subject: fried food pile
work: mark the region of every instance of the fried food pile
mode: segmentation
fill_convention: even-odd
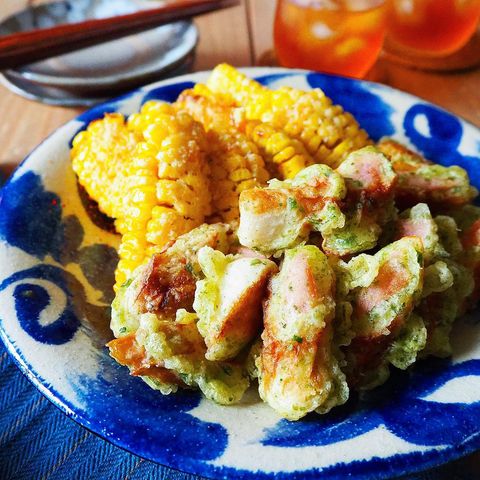
[[[113,218],[121,239],[111,323],[115,339],[108,344],[112,357],[164,395],[182,388],[198,388],[210,400],[225,405],[239,402],[249,385],[257,380],[260,397],[285,418],[296,421],[311,411],[324,413],[348,400],[350,390],[372,389],[387,380],[392,365],[403,370],[427,355],[443,357],[451,354],[449,337],[453,322],[478,301],[480,286],[480,209],[471,204],[477,193],[463,168],[435,164],[389,138],[375,144],[352,117],[317,89],[305,92],[287,86],[272,91],[227,65],[218,65],[207,81],[183,92],[173,104],[150,101],[129,118],[109,113],[75,136],[71,162],[81,184],[103,212]]]

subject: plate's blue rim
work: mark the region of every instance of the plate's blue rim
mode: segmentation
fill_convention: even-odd
[[[30,371],[22,356],[15,348],[1,327],[2,320],[0,318],[0,337],[14,362],[30,383],[51,403],[77,424],[86,429],[91,433],[128,453],[153,463],[173,469],[183,473],[187,473],[214,480],[221,478],[228,479],[230,473],[235,474],[235,478],[242,479],[253,479],[257,480],[271,478],[272,474],[210,466],[208,472],[197,473],[183,467],[180,462],[173,464],[160,462],[140,453],[134,452],[119,439],[113,439],[99,431],[81,414],[77,414],[66,405],[66,400],[62,400],[58,394],[50,389],[44,388],[41,380]],[[382,472],[369,471],[351,478],[358,480],[382,480],[393,479],[397,477],[430,469],[460,458],[479,449],[480,445],[480,430],[467,441],[456,446],[441,450],[432,450],[425,452],[415,452],[396,456],[396,462],[401,464],[403,458],[419,457],[421,461],[421,469],[417,468],[419,464],[407,462],[405,468],[401,467],[397,469],[388,463],[394,456],[379,459],[375,457],[367,461],[356,461],[341,465],[345,466],[357,464],[366,466],[375,461],[379,461]],[[319,475],[328,475],[328,471],[336,468],[340,463],[326,469],[313,469],[288,473],[283,472],[275,474],[275,478],[279,479],[312,480],[317,480]],[[326,480],[343,480],[346,476],[341,473],[335,476],[329,475]],[[424,458],[433,454],[433,458],[424,460]],[[221,476],[211,476],[218,472]]]
[[[327,480],[341,479],[346,478],[344,474],[336,475],[334,471],[339,465],[372,465],[374,470],[364,472],[352,477],[358,480],[383,480],[418,472],[442,465],[480,449],[480,430],[461,443],[438,450],[434,449],[423,452],[415,452],[382,458],[374,457],[369,460],[350,462],[346,464],[337,463],[335,466],[322,469],[312,469],[287,473],[283,472],[275,474],[276,479],[317,479],[319,475],[328,475]],[[45,386],[42,379],[33,372],[3,328],[3,321],[0,317],[0,337],[15,364],[40,393],[68,417],[93,434],[131,454],[160,465],[179,471],[213,479],[220,478],[228,478],[229,473],[234,473],[237,479],[251,479],[272,478],[272,474],[212,466],[203,461],[201,471],[192,471],[190,467],[183,467],[181,462],[163,462],[133,451],[119,439],[110,438],[99,430],[86,418],[69,407],[67,399],[62,399],[60,394]],[[413,94],[377,82],[330,74],[299,69],[290,69],[278,67],[246,67],[239,69],[250,73],[254,78],[265,76],[259,72],[270,71],[272,75],[307,75],[311,74],[323,77],[345,80],[364,85],[369,85],[381,90],[399,93],[409,99],[423,102],[453,116],[480,133],[480,128],[464,118]],[[127,93],[97,104],[73,118],[50,133],[42,142],[32,149],[0,188],[0,204],[4,187],[12,183],[17,173],[35,152],[60,130],[75,121],[85,124],[81,116],[95,109],[100,109],[117,104],[123,100],[148,92],[149,86],[154,85],[158,88],[183,81],[199,74],[208,74],[209,70],[199,72],[194,72],[153,83],[133,90]],[[393,457],[400,465],[393,467],[387,464]],[[409,460],[413,456],[421,457],[415,464],[404,460]],[[329,471],[334,475],[329,475]]]

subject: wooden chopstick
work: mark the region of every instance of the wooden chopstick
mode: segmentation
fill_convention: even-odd
[[[237,5],[240,0],[177,0],[157,8],[142,10],[134,13],[102,19],[90,20],[78,23],[61,25],[49,28],[17,33],[12,35],[0,36],[0,70],[14,68],[72,51],[108,41],[166,24]]]

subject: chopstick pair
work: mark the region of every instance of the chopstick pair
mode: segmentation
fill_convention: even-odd
[[[161,7],[139,11],[134,13],[102,19],[90,20],[78,23],[61,25],[49,28],[18,33],[0,37],[0,70],[14,68],[72,51],[119,38],[146,30],[165,24],[193,17],[237,5],[240,0],[176,0]]]

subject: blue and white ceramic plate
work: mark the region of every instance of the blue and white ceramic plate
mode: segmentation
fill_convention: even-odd
[[[316,478],[387,478],[436,465],[480,448],[480,327],[477,314],[458,322],[454,335],[454,356],[450,360],[421,362],[412,371],[395,374],[387,385],[324,416],[313,415],[295,424],[281,419],[251,391],[239,406],[220,407],[191,391],[165,397],[131,376],[110,358],[104,345],[111,336],[107,329],[118,238],[78,188],[68,157],[71,139],[92,120],[108,112],[132,113],[149,99],[174,100],[180,91],[207,77],[203,72],[154,84],[94,108],[59,129],[28,157],[0,193],[0,305],[1,335],[13,357],[39,390],[73,419],[117,445],[146,458],[181,470],[215,478],[269,479]],[[338,77],[280,69],[251,69],[246,72],[272,87],[289,85],[305,89],[319,87],[353,114],[374,139],[388,134],[410,145],[428,157],[446,165],[457,164],[467,169],[475,186],[480,187],[480,131],[452,115],[424,101],[384,86]]]

